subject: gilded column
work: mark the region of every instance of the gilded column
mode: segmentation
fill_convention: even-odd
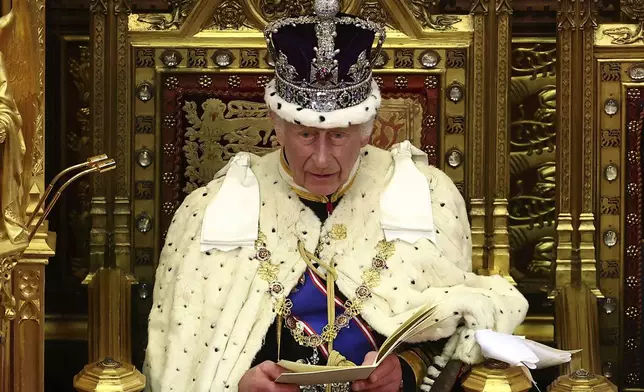
[[[115,59],[115,63],[109,64],[115,77],[113,83],[115,94],[114,99],[117,105],[113,108],[112,115],[115,122],[116,142],[114,156],[118,164],[116,171],[116,188],[114,193],[114,244],[116,265],[126,272],[131,272],[130,259],[131,238],[130,175],[130,115],[129,88],[130,84],[129,67],[128,16],[130,12],[129,0],[115,0],[113,5],[114,19],[111,34],[113,45],[110,52],[115,55],[108,58]]]
[[[22,174],[25,181],[25,188],[20,191],[27,192],[27,216],[36,215],[35,223],[44,211],[36,209],[37,204],[45,189],[44,176],[44,161],[45,147],[44,143],[45,41],[45,0],[13,0],[11,9],[15,16],[13,39],[14,48],[9,48],[6,54],[11,53],[13,59],[8,61],[8,69],[15,92],[16,103],[23,119],[23,130],[26,137],[27,152],[31,159],[24,161],[30,163],[30,167],[25,167],[25,171],[29,171],[29,175]],[[45,319],[44,298],[45,268],[49,260],[54,254],[55,234],[48,231],[48,222],[45,221],[18,261],[13,272],[12,293],[15,300],[16,315],[11,324],[11,338],[9,342],[12,391],[21,392],[44,391],[44,335]],[[24,64],[29,64],[29,70],[24,69]]]
[[[472,10],[474,27],[473,46],[472,82],[473,97],[470,101],[469,113],[472,113],[468,144],[469,150],[473,158],[468,171],[470,175],[468,182],[471,222],[472,242],[473,246],[472,253],[472,259],[473,271],[481,271],[487,264],[486,241],[486,227],[485,176],[483,168],[485,167],[485,145],[486,115],[485,104],[488,100],[485,93],[489,87],[486,77],[486,70],[489,69],[486,53],[487,46],[486,39],[486,21],[488,14],[488,0],[477,0],[473,3]]]
[[[572,108],[573,38],[573,34],[576,29],[574,14],[574,0],[559,0],[559,9],[557,13],[557,48],[559,60],[557,62],[557,90],[558,94],[556,114],[559,127],[557,131],[557,160],[559,168],[556,179],[556,186],[558,190],[557,199],[557,250],[555,286],[559,288],[570,284],[572,279],[573,241],[573,220],[571,208],[571,133],[573,117]]]
[[[106,2],[102,0],[91,0],[90,5],[90,16],[91,80],[91,98],[90,103],[92,143],[94,155],[106,153],[107,147],[104,133],[106,129],[110,129],[110,120],[108,104],[109,100],[105,95],[107,90],[107,80],[109,69],[105,63],[105,59],[109,59],[109,49],[106,45],[110,39],[105,37],[108,18],[108,7]],[[103,265],[105,256],[105,250],[107,243],[108,217],[107,210],[108,190],[105,183],[112,177],[94,176],[92,180],[92,188],[93,194],[91,206],[92,225],[90,239],[90,271],[95,271]]]
[[[593,120],[593,51],[595,22],[593,12],[595,1],[573,0],[559,0],[558,35],[559,66],[557,82],[557,118],[559,126],[557,133],[557,156],[560,168],[557,172],[558,189],[557,260],[555,283],[556,342],[558,347],[564,349],[582,349],[581,353],[574,356],[571,362],[561,367],[564,373],[583,368],[599,374],[600,370],[597,300],[598,295],[595,264],[593,209],[593,143],[594,139]],[[579,224],[579,236],[574,232]]]
[[[514,283],[510,275],[510,254],[508,222],[509,168],[508,164],[509,154],[509,103],[508,98],[510,79],[510,67],[511,37],[510,20],[512,12],[511,0],[496,0],[494,12],[487,19],[491,22],[488,30],[493,36],[488,39],[492,46],[496,46],[495,50],[489,50],[488,53],[496,53],[494,60],[495,68],[490,68],[489,109],[490,117],[488,130],[490,145],[494,147],[489,151],[495,151],[495,156],[491,157],[494,165],[487,166],[494,169],[490,171],[490,186],[493,191],[491,229],[492,235],[490,247],[491,252],[487,267],[488,273],[499,273]]]
[[[129,124],[129,62],[128,17],[130,10],[129,0],[93,0],[90,5],[92,18],[91,32],[93,95],[91,99],[92,129],[94,153],[106,153],[117,161],[116,176],[104,178],[94,177],[93,181],[91,253],[90,258],[90,273],[85,281],[89,287],[89,362],[101,361],[108,355],[121,362],[129,362],[131,357],[130,292],[132,283],[130,259],[131,218],[130,199],[130,147]]]
[[[581,137],[577,138],[581,147],[582,172],[581,201],[581,210],[579,218],[579,227],[580,239],[579,248],[581,268],[581,281],[591,289],[597,297],[603,297],[598,288],[595,249],[595,232],[594,170],[597,164],[595,153],[594,142],[597,137],[594,126],[595,110],[594,88],[595,88],[593,65],[595,60],[593,52],[595,35],[597,25],[595,17],[595,6],[598,0],[579,2],[580,21],[579,32],[582,55],[581,60],[583,72],[580,95],[583,103],[580,108],[581,112]]]

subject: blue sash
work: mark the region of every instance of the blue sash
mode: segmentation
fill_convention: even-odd
[[[308,268],[304,276],[304,284],[298,287],[298,291],[291,293],[289,297],[293,304],[291,312],[292,316],[304,323],[307,334],[317,333],[321,334],[324,327],[328,323],[327,314],[327,300],[326,283],[317,276]],[[346,328],[341,329],[333,343],[333,348],[349,360],[357,365],[361,365],[367,352],[372,351],[377,351],[377,344],[373,335],[362,320],[355,316]],[[345,311],[342,301],[336,296],[335,300],[336,304],[335,309],[337,316]],[[328,346],[324,344],[318,348],[328,358]]]

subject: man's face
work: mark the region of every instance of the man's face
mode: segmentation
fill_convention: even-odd
[[[277,129],[277,137],[279,142],[283,147],[295,183],[315,195],[322,196],[327,196],[332,194],[342,186],[348,179],[362,147],[368,143],[369,138],[362,137],[359,126],[353,126],[345,128],[321,129],[296,125],[279,119],[274,123],[282,129]]]

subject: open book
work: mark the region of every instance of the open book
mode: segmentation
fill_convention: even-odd
[[[394,352],[401,344],[442,320],[436,317],[437,305],[425,305],[406,321],[386,339],[379,350],[374,364],[370,365],[354,366],[349,367],[312,365],[282,360],[277,363],[288,371],[279,376],[276,382],[280,383],[304,385],[336,383],[367,379],[371,374],[386,357]]]

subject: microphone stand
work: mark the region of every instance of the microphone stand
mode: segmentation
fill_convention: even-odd
[[[51,201],[36,223],[30,230],[27,240],[17,244],[11,244],[7,247],[0,247],[0,305],[4,310],[0,326],[0,346],[4,345],[7,327],[9,322],[15,319],[16,313],[15,309],[16,300],[12,293],[12,273],[17,261],[22,255],[37,232],[59,199],[63,191],[70,185],[79,179],[89,174],[96,173],[104,173],[116,168],[116,163],[113,159],[109,159],[104,153],[90,158],[85,162],[64,169],[54,177],[39,200],[35,209],[25,227],[29,228],[48,197],[52,193],[57,182],[68,173],[78,172],[64,183],[54,195]]]

